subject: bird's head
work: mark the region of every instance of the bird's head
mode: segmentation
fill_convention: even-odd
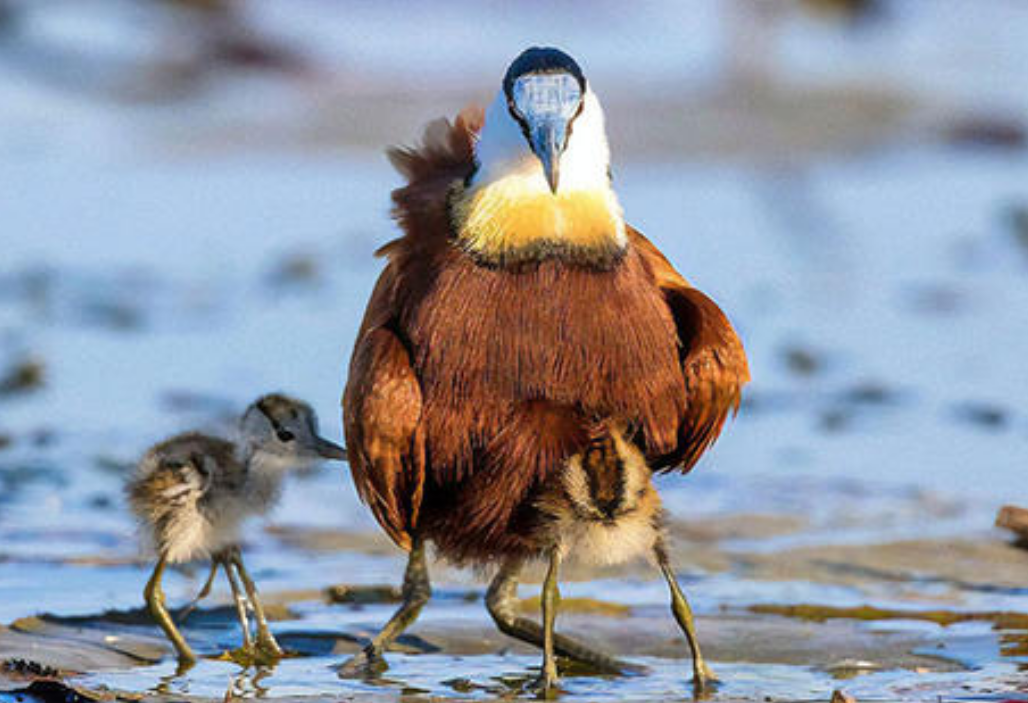
[[[524,51],[508,67],[500,90],[485,114],[485,119],[474,145],[475,170],[453,201],[458,234],[468,248],[491,259],[520,258],[532,251],[623,248],[625,236],[620,207],[611,187],[609,151],[602,108],[577,61],[557,48],[535,48]]]
[[[610,430],[610,444],[602,448],[591,447],[581,454],[572,456],[563,468],[562,478],[563,492],[578,520],[614,526],[627,517],[641,515],[648,518],[656,514],[660,507],[659,499],[652,484],[652,473],[639,449],[624,437],[622,429],[613,426]]]
[[[534,176],[535,186],[551,193],[603,186],[609,184],[609,150],[605,132],[603,112],[578,63],[569,55],[557,49],[533,47],[520,54],[507,69],[501,89],[486,114],[484,125],[475,146],[477,170],[471,182],[482,183],[513,173]]]
[[[556,194],[559,186],[561,158],[567,147],[573,124],[585,108],[586,81],[579,66],[572,57],[556,49],[533,48],[524,52],[509,66],[503,82],[503,94],[509,116],[518,126],[530,151],[538,160],[551,191]]]
[[[259,459],[263,465],[271,465],[283,468],[302,468],[327,459],[343,460],[347,457],[343,448],[321,437],[318,433],[318,424],[315,412],[309,405],[299,400],[280,394],[270,394],[262,397],[252,404],[243,415],[241,427],[243,442],[250,457]]]

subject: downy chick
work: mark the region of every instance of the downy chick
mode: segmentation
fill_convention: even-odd
[[[155,445],[145,453],[126,489],[128,500],[159,560],[143,592],[150,611],[174,646],[183,665],[194,663],[197,658],[175,625],[166,608],[161,579],[166,565],[200,559],[211,559],[211,574],[196,600],[208,595],[219,566],[223,569],[231,587],[243,633],[243,657],[249,661],[262,662],[276,661],[283,653],[271,633],[254,584],[243,563],[239,550],[240,532],[246,518],[266,513],[275,503],[280,493],[282,479],[287,470],[306,467],[326,459],[345,460],[346,450],[318,435],[316,414],[307,403],[277,393],[263,396],[245,410],[236,443],[197,432],[181,434]],[[256,646],[251,636],[247,612],[248,606],[253,609],[257,628]]]

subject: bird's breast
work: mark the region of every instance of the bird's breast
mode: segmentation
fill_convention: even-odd
[[[685,391],[679,360],[676,328],[662,296],[633,250],[629,250],[616,266],[603,270],[569,265],[561,260],[549,260],[514,270],[479,265],[460,252],[453,252],[431,272],[430,280],[412,295],[405,323],[424,397],[426,427],[430,444],[466,451],[477,439],[486,442],[503,428],[523,404],[540,401],[575,408],[589,415],[613,415],[650,430],[657,443],[673,441]],[[461,450],[447,437],[460,437]]]

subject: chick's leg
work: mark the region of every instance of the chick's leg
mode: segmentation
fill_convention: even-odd
[[[229,554],[223,554],[219,558],[230,586],[236,610],[237,616],[241,626],[243,638],[242,652],[245,657],[252,658],[254,649],[248,614],[248,603],[236,574]]]
[[[543,663],[539,685],[541,694],[547,698],[554,692],[558,684],[558,674],[554,650],[554,631],[556,615],[559,604],[559,589],[558,574],[560,563],[560,554],[556,548],[551,551],[549,564],[541,595],[541,606],[543,625]]]
[[[175,625],[165,605],[165,596],[161,587],[161,580],[167,564],[167,557],[162,555],[159,559],[150,578],[145,586],[144,595],[149,611],[177,651],[179,662],[183,664],[192,664],[197,660],[195,655]]]
[[[694,673],[693,684],[698,694],[710,690],[718,680],[703,658],[696,630],[692,611],[684,594],[680,587],[663,543],[658,543],[654,549],[655,559],[668,585],[671,596],[671,606],[672,612],[690,647],[693,659],[693,669]]]
[[[283,656],[283,652],[270,631],[264,609],[258,594],[256,586],[245,568],[239,548],[234,548],[230,551],[229,558],[244,586],[249,601],[253,608],[257,630],[257,642],[258,654],[273,661],[279,659]]]
[[[178,623],[183,623],[198,606],[201,601],[210,595],[218,571],[219,565],[218,560],[212,560],[210,570],[207,579],[201,589],[190,603],[186,605],[178,615]]]

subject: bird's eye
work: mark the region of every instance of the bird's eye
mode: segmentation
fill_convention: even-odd
[[[276,433],[278,439],[282,442],[290,442],[295,439],[295,435],[288,430],[280,429]]]

